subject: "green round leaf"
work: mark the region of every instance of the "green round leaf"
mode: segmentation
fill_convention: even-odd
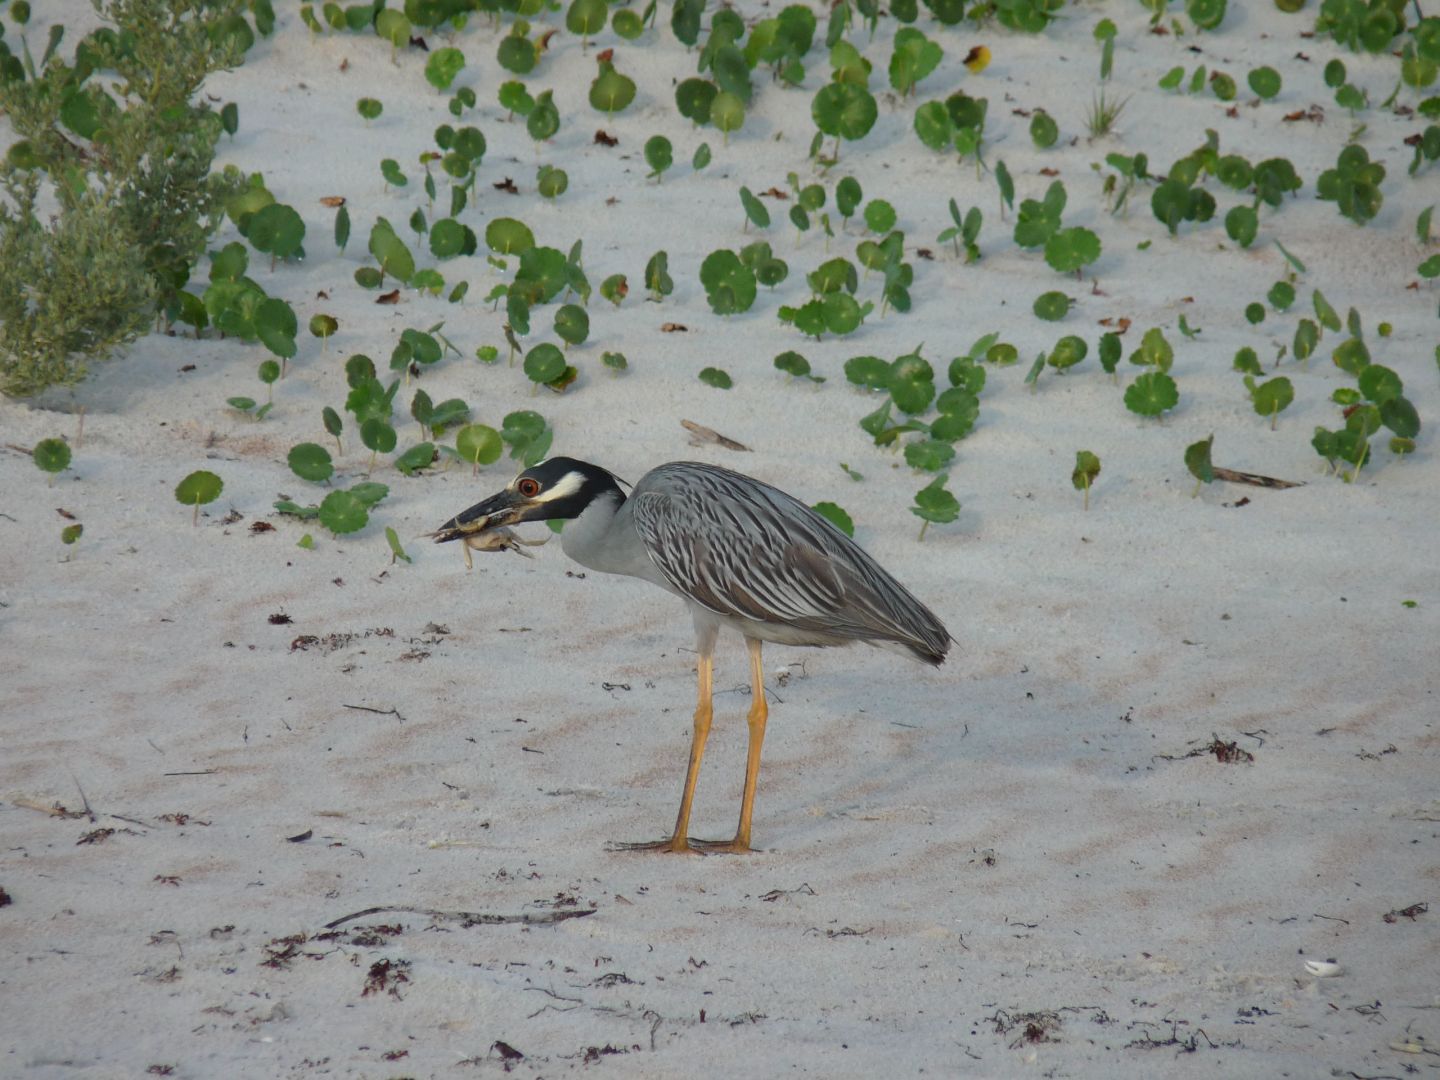
[[[586,37],[597,33],[604,28],[608,15],[608,7],[604,0],[573,0],[566,13],[565,20],[566,28],[572,33]]]
[[[294,207],[279,203],[271,203],[250,216],[247,229],[247,238],[256,249],[283,260],[297,254],[301,249],[305,233],[305,224]]]
[[[1227,213],[1225,220],[1226,231],[1228,236],[1243,247],[1248,247],[1255,240],[1258,229],[1258,215],[1252,207],[1243,205],[1232,207]]]
[[[1032,140],[1037,148],[1046,149],[1054,145],[1058,138],[1059,132],[1057,122],[1044,110],[1037,109],[1032,115],[1029,130]]]
[[[366,481],[353,485],[348,491],[367,508],[372,508],[385,498],[389,492],[388,486],[377,482]]]
[[[958,518],[961,506],[957,498],[944,487],[946,476],[942,473],[915,495],[915,506],[911,507],[911,512],[926,522],[941,524],[950,523]]]
[[[842,137],[848,141],[860,140],[871,130],[878,116],[878,107],[874,98],[866,88],[850,83],[832,82],[820,88],[812,102],[812,116],[818,128],[827,135]]]
[[[1137,377],[1125,391],[1124,402],[1131,411],[1143,416],[1157,416],[1178,405],[1178,389],[1174,380],[1167,374],[1157,371],[1147,371]]]
[[[487,142],[484,135],[479,129],[472,126],[466,126],[459,129],[455,134],[452,145],[455,152],[474,165],[482,160],[487,148]]]
[[[455,78],[466,64],[463,54],[458,48],[445,47],[436,50],[430,54],[425,67],[425,78],[439,90],[443,91],[448,89]]]
[[[928,364],[916,356],[900,357],[891,366],[889,385],[890,395],[896,406],[907,414],[914,415],[924,412],[935,398],[935,387],[933,381],[933,372]]]
[[[953,138],[953,125],[944,104],[938,100],[920,105],[915,111],[913,125],[917,136],[923,144],[932,150],[939,152],[949,151]],[[837,191],[837,204],[839,199]],[[859,201],[858,195],[855,202]]]
[[[333,491],[320,503],[318,519],[335,535],[349,534],[361,530],[368,522],[368,511],[364,502],[354,494],[348,491]]]
[[[822,311],[825,327],[831,334],[842,335],[851,333],[858,328],[863,320],[863,313],[860,305],[853,296],[846,292],[835,292],[825,295],[822,301]]]
[[[1078,451],[1076,455],[1076,463],[1072,473],[1072,484],[1076,490],[1084,490],[1091,486],[1101,471],[1101,463],[1099,457],[1090,451]]]
[[[1059,340],[1048,356],[1049,365],[1060,370],[1065,370],[1082,362],[1088,352],[1088,345],[1082,338],[1072,335],[1068,335]]]
[[[394,460],[394,465],[399,471],[408,476],[413,475],[420,470],[428,467],[434,460],[436,451],[433,444],[427,441],[410,448]]]
[[[534,99],[530,96],[523,83],[513,80],[503,83],[499,89],[497,96],[500,105],[509,112],[527,116],[534,106]]]
[[[713,367],[706,367],[701,370],[698,376],[701,381],[712,387],[727,390],[733,387],[733,381],[730,375],[723,370]]]
[[[612,28],[623,40],[632,41],[638,39],[644,31],[644,25],[640,16],[631,9],[622,9],[615,12],[611,19]]]
[[[1038,296],[1033,305],[1033,312],[1039,318],[1046,321],[1058,321],[1064,318],[1068,312],[1073,302],[1069,297],[1059,291],[1049,291]]]
[[[1232,362],[1232,369],[1256,377],[1262,376],[1263,372],[1256,351],[1248,345],[1237,350]]]
[[[390,10],[382,10],[376,15],[374,25],[377,35],[390,42],[393,47],[398,49],[407,46],[413,29],[411,22],[402,11]]]
[[[568,174],[562,169],[548,165],[543,165],[538,169],[537,182],[537,191],[545,198],[554,199],[563,194],[568,188]]]
[[[62,439],[52,438],[37,442],[32,451],[32,457],[37,467],[49,473],[59,473],[69,466],[72,456],[70,448]]]
[[[658,177],[671,167],[673,160],[673,152],[672,145],[669,139],[662,135],[655,135],[646,141],[643,152],[646,161],[652,170],[651,175]]]
[[[1184,460],[1188,470],[1198,480],[1203,483],[1211,483],[1214,479],[1213,466],[1211,456],[1214,439],[1213,434],[1206,439],[1189,445],[1184,454]]]
[[[1391,369],[1379,364],[1370,364],[1360,371],[1358,377],[1359,390],[1366,400],[1382,405],[1390,399],[1400,397],[1403,393],[1403,383],[1399,375]]]
[[[1353,375],[1359,376],[1371,365],[1369,350],[1360,338],[1351,338],[1339,344],[1332,355],[1332,360],[1337,367]]]
[[[907,464],[912,468],[930,472],[938,472],[948,467],[955,457],[954,447],[950,443],[934,439],[927,439],[906,444],[904,451],[904,456]]]
[[[867,228],[874,233],[882,234],[889,233],[895,226],[897,219],[897,215],[893,206],[885,200],[875,199],[866,204],[863,215]]]
[[[985,358],[987,362],[991,362],[999,366],[1011,366],[1018,362],[1018,350],[1014,345],[1002,342],[994,345],[987,350]]]
[[[694,77],[683,80],[677,87],[675,93],[677,108],[681,115],[698,125],[703,125],[710,122],[713,103],[718,93],[718,89],[713,83]]]
[[[583,307],[573,304],[565,304],[557,310],[554,320],[554,326],[557,336],[569,344],[574,345],[585,341],[589,334],[590,325],[588,315]]]
[[[335,334],[339,328],[338,320],[328,314],[315,314],[309,321],[309,330],[312,336],[326,338]]]
[[[1382,423],[1401,439],[1413,439],[1419,432],[1421,425],[1419,416],[1413,404],[1405,397],[1397,396],[1385,400],[1380,407]]]
[[[853,384],[869,390],[880,391],[888,391],[890,378],[890,365],[881,358],[873,356],[856,356],[845,362],[844,369],[847,380]]]
[[[525,36],[513,33],[501,39],[497,52],[497,61],[505,69],[516,74],[525,75],[532,71],[538,62],[538,51],[534,43]]]
[[[1282,80],[1278,71],[1268,66],[1263,66],[1250,71],[1247,77],[1248,84],[1253,92],[1263,99],[1269,100],[1278,95],[1282,85]]]
[[[1287,377],[1281,376],[1266,381],[1254,387],[1252,394],[1253,408],[1258,415],[1269,417],[1287,408],[1294,401],[1294,392],[1293,385]]]
[[[348,358],[345,365],[345,369],[348,387],[355,389],[376,378],[376,370],[373,360],[366,355],[357,353]]]
[[[732,93],[748,106],[753,93],[749,75],[749,67],[742,52],[733,45],[725,45],[713,51],[710,61],[710,69],[721,91]]]
[[[807,359],[797,352],[787,351],[776,356],[773,361],[775,368],[792,376],[803,377],[810,375],[811,368]]]
[[[1090,230],[1082,227],[1059,229],[1046,240],[1044,250],[1046,263],[1059,272],[1068,273],[1080,270],[1096,261],[1101,253],[1101,245],[1098,236]]]
[[[485,238],[487,245],[491,250],[503,255],[520,254],[534,247],[535,241],[533,233],[524,223],[512,218],[494,218],[486,227]]]
[[[1296,297],[1296,292],[1293,285],[1287,281],[1282,280],[1274,283],[1267,294],[1267,299],[1273,308],[1282,312],[1292,306]]]
[[[1185,7],[1186,13],[1198,28],[1205,30],[1216,30],[1224,18],[1226,11],[1226,0],[1186,0]]]
[[[223,489],[223,482],[215,473],[202,470],[190,473],[176,486],[175,493],[176,500],[184,505],[191,506],[208,504],[218,498]]]
[[[362,423],[360,429],[361,442],[366,448],[378,453],[391,453],[397,444],[397,436],[393,427],[384,418],[372,417]]]
[[[558,108],[553,102],[552,92],[546,91],[539,96],[526,119],[526,131],[534,141],[541,142],[551,138],[559,131],[560,119]]]
[[[461,253],[466,241],[466,227],[452,218],[443,218],[433,223],[429,235],[429,244],[432,254],[439,258],[449,258]]]
[[[722,91],[715,96],[710,109],[710,119],[718,129],[727,134],[740,129],[743,125],[745,118],[745,106],[743,100],[731,93]]]
[[[523,366],[526,376],[536,383],[549,383],[561,377],[565,371],[566,365],[563,353],[558,347],[550,343],[542,343],[533,347],[526,355]]]
[[[288,462],[291,469],[300,478],[313,482],[324,482],[333,475],[334,469],[332,458],[327,449],[315,443],[302,443],[292,447],[288,455]]]
[[[636,85],[633,80],[617,71],[609,63],[602,63],[600,73],[591,85],[588,99],[592,107],[610,115],[623,110],[635,99]],[[605,0],[599,0],[603,10]],[[576,0],[577,4],[584,0]]]
[[[293,358],[297,352],[296,335],[298,331],[298,322],[293,310],[286,301],[274,297],[267,297],[256,309],[254,317],[254,327],[262,343],[275,355],[286,359]],[[280,376],[280,366],[273,361],[266,361],[262,366],[261,380],[270,383]],[[265,373],[273,370],[273,377],[267,377]],[[267,368],[267,364],[275,366]]]

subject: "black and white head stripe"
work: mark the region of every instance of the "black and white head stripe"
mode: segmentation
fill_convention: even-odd
[[[520,496],[534,509],[525,516],[530,519],[576,518],[598,497],[610,495],[622,502],[626,499],[615,477],[609,471],[590,463],[567,457],[554,457],[522,472],[510,485],[510,490]]]

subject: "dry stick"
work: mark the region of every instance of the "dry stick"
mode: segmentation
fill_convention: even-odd
[[[86,795],[77,778],[71,773],[72,779],[81,797],[84,814],[87,816],[91,823],[95,823],[97,819],[95,812],[89,803]]]
[[[712,429],[691,421],[682,419],[681,424],[695,437],[691,445],[700,445],[706,443],[713,443],[730,450],[742,452],[750,452],[750,447],[717,432]]]
[[[1237,471],[1213,465],[1212,472],[1215,479],[1225,481],[1275,489],[1285,489],[1301,486],[1305,486],[1303,482],[1288,481],[1256,474]]]
[[[449,912],[432,909],[404,906],[376,906],[359,911],[325,924],[325,929],[334,929],[348,922],[376,914],[397,913],[408,913],[422,915],[439,920],[460,921],[463,928],[479,925],[519,924],[524,925],[550,925],[570,919],[584,917],[595,914],[597,909],[552,911],[507,915],[467,912]]]
[[[348,709],[358,711],[363,711],[383,715],[393,715],[399,723],[404,724],[405,722],[404,717],[394,708],[386,710],[370,707],[342,703],[342,707]]]

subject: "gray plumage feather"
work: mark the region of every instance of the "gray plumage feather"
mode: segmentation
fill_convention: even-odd
[[[641,478],[626,504],[651,561],[675,590],[720,616],[760,624],[771,631],[755,635],[800,644],[837,645],[858,641],[899,646],[925,662],[940,664],[952,639],[940,620],[864,551],[814,510],[774,487],[722,468],[695,462],[676,462],[656,467]]]

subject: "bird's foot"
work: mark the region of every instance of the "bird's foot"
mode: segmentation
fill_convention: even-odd
[[[607,850],[611,851],[698,854],[698,849],[691,846],[691,842],[688,838],[671,836],[660,840],[641,842],[630,842],[616,841],[606,844]]]
[[[673,836],[664,839],[646,842],[613,842],[607,845],[607,851],[648,852],[691,854],[744,853],[752,850],[747,843],[742,843],[737,839],[726,840],[722,841]]]
[[[748,854],[754,850],[748,842],[737,837],[729,840],[702,840],[691,838],[690,843],[694,849],[703,854],[720,854],[725,853]]]

